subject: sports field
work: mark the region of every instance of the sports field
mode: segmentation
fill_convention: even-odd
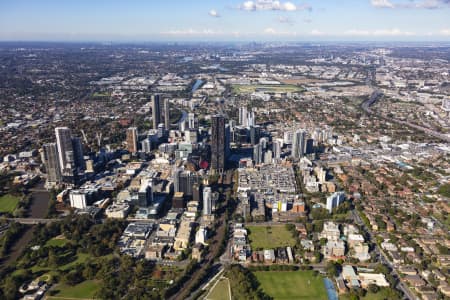
[[[261,285],[261,287],[264,292],[275,300],[301,299],[308,300],[326,300],[328,298],[323,279],[321,276],[313,276],[313,271],[259,271],[254,273]]]
[[[7,194],[0,197],[0,212],[7,213],[13,213],[16,208],[19,202],[20,198],[9,194]]]
[[[263,249],[273,249],[278,247],[295,246],[295,240],[292,236],[291,232],[286,229],[284,225],[278,225],[276,226],[246,226],[249,231],[249,239],[251,246],[252,250]]]

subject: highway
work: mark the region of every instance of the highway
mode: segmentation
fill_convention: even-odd
[[[438,138],[446,142],[450,142],[450,137],[446,135],[425,127],[414,124],[410,122],[398,120],[396,119],[388,118],[380,114],[375,112],[371,109],[370,110],[370,106],[374,104],[383,94],[380,90],[375,90],[371,95],[367,101],[363,102],[361,106],[363,110],[369,114],[374,114],[378,116],[386,119],[390,121],[416,129],[430,135],[431,136]]]

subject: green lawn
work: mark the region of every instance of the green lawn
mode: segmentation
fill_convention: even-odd
[[[0,212],[5,213],[10,213],[14,212],[14,211],[18,205],[20,198],[9,194],[7,194],[0,197]]]
[[[65,271],[72,268],[73,267],[77,264],[81,264],[85,262],[88,258],[91,255],[84,253],[79,253],[76,255],[76,259],[64,265],[58,266],[57,270]],[[44,267],[36,265],[35,265],[31,267],[31,271],[34,273],[36,273],[42,271],[48,271],[52,268],[48,267]]]
[[[46,242],[45,246],[62,247],[66,245],[69,241],[65,238],[52,238]]]
[[[260,85],[256,84],[258,85],[234,85],[232,86],[233,92],[237,94],[246,93],[252,93],[256,91],[257,90],[263,90],[263,91],[276,93],[281,92],[281,93],[286,92],[300,92],[304,90],[302,87],[295,85],[286,84],[274,85]]]
[[[207,296],[204,300],[230,300],[231,298],[229,292],[229,283],[228,279],[224,278],[220,278],[219,281]]]
[[[314,276],[312,271],[259,271],[254,273],[261,285],[263,291],[275,300],[287,300],[296,299],[313,300],[328,299],[322,276]]]
[[[249,239],[252,249],[271,249],[279,247],[294,246],[295,244],[295,240],[292,236],[291,232],[286,229],[284,225],[275,226],[246,226],[249,231]]]
[[[48,299],[61,299],[65,298],[88,299],[94,299],[94,296],[100,286],[98,282],[92,280],[88,280],[74,286],[70,286],[63,284],[59,284],[55,287],[54,291],[59,291],[53,296],[48,297]]]

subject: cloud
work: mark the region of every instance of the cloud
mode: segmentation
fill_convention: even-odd
[[[257,0],[253,1],[246,1],[239,5],[237,9],[248,11],[268,11],[272,10],[279,11],[288,11],[307,10],[311,10],[311,7],[307,4],[300,6],[295,5],[293,2],[288,1],[282,2],[284,1],[272,0]]]
[[[206,29],[198,30],[190,28],[190,29],[175,30],[171,30],[163,32],[160,33],[163,35],[183,36],[203,36],[222,35],[223,33],[224,32],[217,31],[210,29]]]
[[[220,17],[220,15],[215,9],[212,9],[209,11],[209,15],[213,17],[217,17],[216,18]]]
[[[309,34],[313,36],[322,36],[327,35],[326,33],[316,29],[313,29]]]
[[[281,36],[297,36],[297,32],[289,31],[279,31],[273,28],[269,27],[269,28],[264,29],[263,33],[264,35]]]
[[[277,19],[278,22],[284,24],[293,25],[294,23],[295,22],[291,19],[287,17],[283,16],[279,16]]]
[[[388,0],[371,0],[372,7],[373,6],[379,8],[394,8],[394,5]]]
[[[372,6],[379,8],[404,8],[409,9],[407,8],[426,9],[438,9],[450,6],[450,0],[394,0],[370,0]]]
[[[373,36],[377,37],[382,36],[412,36],[416,35],[415,33],[407,31],[403,31],[396,28],[392,28],[394,29],[382,29],[370,31],[371,30],[358,30],[354,29],[345,31],[344,34],[346,36]]]
[[[450,36],[450,28],[445,28],[447,29],[443,29],[439,31],[439,34],[442,35],[446,36]]]

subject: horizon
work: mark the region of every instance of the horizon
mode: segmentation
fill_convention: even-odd
[[[169,2],[143,1],[136,0],[124,2],[119,0],[63,2],[52,0],[34,1],[26,0],[0,1],[0,41],[62,41],[66,42],[105,41],[145,42],[150,41],[166,42],[175,41],[241,41],[245,42],[262,41],[321,41],[423,41],[427,42],[442,41],[450,41],[450,0],[348,0],[337,3],[330,0],[312,1],[287,1],[263,0],[247,1],[241,0],[192,2],[175,0]]]

